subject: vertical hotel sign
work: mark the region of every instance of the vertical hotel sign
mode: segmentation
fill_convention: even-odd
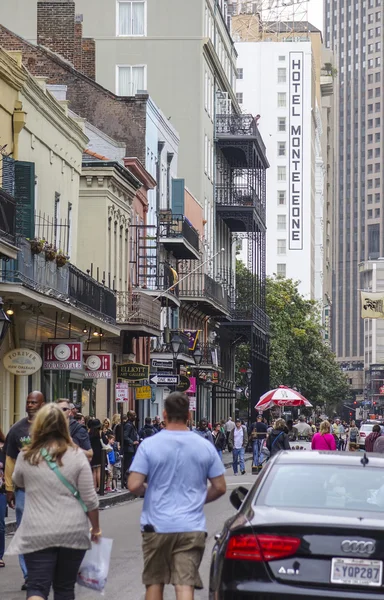
[[[304,107],[303,96],[303,79],[304,69],[303,52],[289,52],[289,58],[290,62],[289,67],[289,108],[290,112],[289,119],[289,230],[289,250],[303,250],[303,111]]]

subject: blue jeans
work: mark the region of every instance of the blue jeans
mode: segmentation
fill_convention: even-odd
[[[221,449],[217,449],[217,452],[221,460],[222,460],[222,451]]]
[[[0,560],[2,560],[4,555],[5,547],[5,517],[7,504],[6,495],[5,493],[0,493]]]
[[[52,586],[55,600],[74,600],[75,596],[75,584],[80,566],[85,554],[85,550],[62,548],[64,547],[54,547],[26,554],[26,560],[29,572],[27,598],[34,596],[38,596],[47,600]]]
[[[15,504],[16,522],[18,528],[21,522],[24,510],[25,500],[25,490],[17,489],[15,493]],[[28,576],[27,569],[23,555],[19,555],[19,562],[24,578],[26,580]]]
[[[240,471],[243,472],[245,471],[244,457],[245,453],[245,448],[243,447],[239,449],[234,448],[233,451],[233,468],[234,474],[237,474],[238,470],[238,461],[240,461]]]
[[[263,442],[263,440],[256,439],[253,443],[253,465],[255,466],[259,466],[260,462],[261,454],[261,450]]]

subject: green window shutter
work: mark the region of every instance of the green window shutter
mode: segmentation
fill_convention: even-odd
[[[172,213],[175,215],[184,215],[184,205],[185,183],[185,179],[172,179]]]
[[[16,221],[18,234],[31,239],[35,237],[35,220],[34,216],[35,210],[35,164],[30,162],[15,161],[15,196],[17,211]]]

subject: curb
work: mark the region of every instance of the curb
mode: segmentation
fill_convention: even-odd
[[[138,497],[128,491],[124,491],[116,495],[111,496],[107,495],[99,497],[99,508],[102,510],[117,505],[134,500]],[[16,521],[11,521],[5,524],[5,531],[6,535],[10,535],[16,531]],[[228,463],[223,463],[226,470],[232,468],[232,462]],[[247,455],[244,459],[246,463],[252,459],[252,455]]]

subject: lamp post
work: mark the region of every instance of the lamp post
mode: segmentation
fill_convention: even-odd
[[[199,417],[200,419],[200,403],[199,405],[200,400],[199,393],[199,372],[197,368],[196,371],[196,422],[197,424]],[[194,351],[193,356],[196,367],[200,366],[201,363],[203,358],[203,354],[198,346]]]
[[[173,371],[174,375],[177,375],[177,358],[182,344],[182,340],[179,334],[175,333],[172,337],[171,342],[171,346],[173,357]],[[176,383],[175,388],[176,390],[177,385]]]
[[[11,321],[5,312],[4,312],[3,308],[4,302],[3,304],[3,300],[0,296],[0,345],[4,339],[5,338],[9,328]]]
[[[206,385],[208,393],[207,400],[207,418],[210,422],[211,420],[210,411],[212,396],[212,390],[213,386],[212,375],[209,371],[206,377]]]
[[[247,387],[249,396],[248,403],[248,423],[250,426],[252,419],[252,410],[251,406],[252,398],[252,384],[251,386],[253,373],[251,366],[249,364],[246,373]]]

